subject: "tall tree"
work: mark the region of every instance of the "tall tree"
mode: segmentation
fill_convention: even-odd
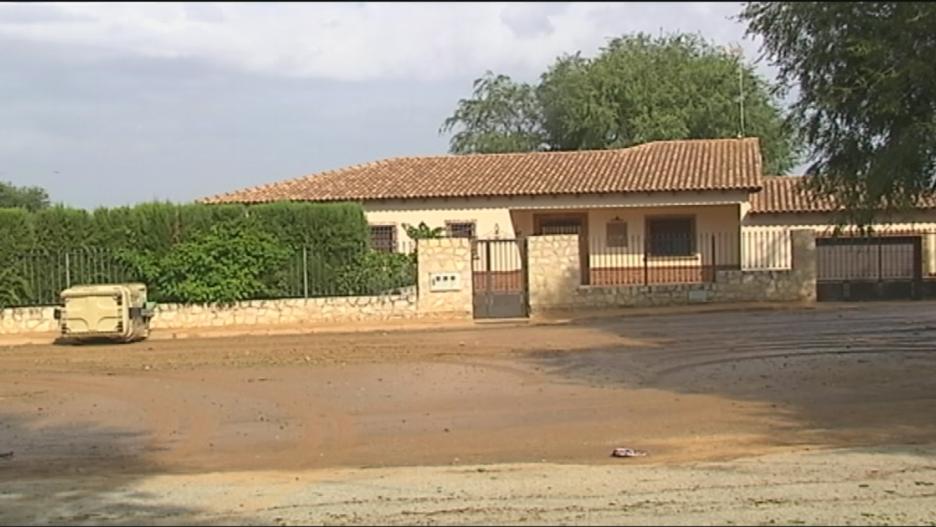
[[[473,98],[460,100],[453,115],[444,121],[439,133],[444,133],[460,128],[450,139],[450,151],[454,153],[495,153],[538,150],[543,147],[544,140],[541,128],[540,111],[533,87],[527,84],[514,82],[508,75],[494,75],[490,70],[484,76],[474,81]]]
[[[900,2],[749,2],[739,16],[748,24],[748,33],[762,37],[764,50],[779,68],[780,81],[799,90],[790,117],[804,140],[813,148],[809,170],[812,188],[820,193],[835,197],[848,207],[849,220],[865,225],[877,212],[903,209],[934,188],[934,169],[936,165],[936,68],[932,65],[936,52],[936,3]]]
[[[551,145],[558,150],[624,147],[655,140],[733,137],[740,135],[761,137],[768,172],[776,174],[786,173],[795,162],[796,150],[790,133],[767,83],[737,57],[693,34],[677,34],[655,38],[641,33],[614,39],[594,59],[586,60],[577,55],[561,58],[544,74],[538,91],[546,118],[544,123]],[[743,124],[739,102],[743,102]]]
[[[677,34],[653,38],[642,33],[614,39],[592,59],[577,54],[559,57],[543,75],[535,89],[523,85],[523,98],[507,90],[483,92],[484,96],[460,101],[455,113],[445,121],[444,132],[458,127],[467,137],[483,137],[501,150],[487,149],[479,142],[472,143],[474,149],[464,149],[453,136],[451,151],[455,153],[532,150],[536,149],[565,150],[619,148],[655,140],[734,137],[741,135],[761,137],[767,172],[777,174],[785,173],[795,164],[798,151],[793,135],[786,125],[770,85],[736,56],[691,34]],[[529,130],[538,140],[535,148],[515,139],[518,134],[502,134],[500,130]],[[482,107],[502,109],[498,113],[467,112],[469,108]],[[516,107],[517,98],[523,101],[522,112],[505,110]],[[744,123],[742,127],[739,101],[743,103]],[[490,74],[475,83],[497,77]]]
[[[22,208],[33,211],[45,208],[49,206],[49,197],[47,192],[40,187],[19,187],[9,183],[0,181],[0,208]]]

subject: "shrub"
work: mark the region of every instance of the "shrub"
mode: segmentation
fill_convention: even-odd
[[[157,272],[156,285],[160,297],[179,302],[215,302],[226,303],[269,295],[271,291],[270,284],[276,281],[275,270],[282,269],[290,254],[274,237],[246,221],[219,223],[192,240],[177,245],[151,270]]]
[[[359,255],[367,250],[369,245],[369,228],[361,205],[343,203],[325,204],[279,202],[249,206],[247,212],[252,219],[275,235],[283,244],[291,247],[314,246],[316,254],[329,264],[337,265],[354,261]]]
[[[9,306],[21,305],[29,295],[27,280],[21,274],[17,273],[17,269],[13,267],[0,267],[0,309]]]
[[[337,278],[337,282],[340,293],[348,295],[361,294],[369,295],[391,293],[402,287],[409,286],[416,283],[416,265],[415,254],[390,253],[379,251],[368,251],[362,255],[361,259],[353,265],[346,266],[339,271]]]
[[[23,209],[0,209],[0,265],[6,266],[10,258],[14,257],[30,247],[33,243],[32,214]]]
[[[425,222],[420,222],[418,226],[414,226],[409,224],[404,224],[404,228],[409,238],[414,241],[417,241],[421,239],[435,239],[444,237],[445,233],[445,229],[441,227],[430,228]]]
[[[362,207],[357,204],[276,203],[251,206],[237,205],[172,204],[167,202],[152,202],[129,207],[100,208],[90,212],[58,206],[32,213],[25,210],[0,209],[0,269],[15,269],[4,274],[5,303],[53,303],[70,276],[72,284],[108,281],[137,280],[147,284],[153,301],[227,302],[257,296],[302,296],[302,247],[309,247],[309,265],[320,272],[313,284],[310,280],[310,295],[333,294],[339,289],[349,290],[351,283],[362,283],[363,277],[342,279],[348,267],[367,262],[369,232]],[[269,269],[284,269],[276,272],[258,270],[261,261]],[[70,258],[70,272],[65,272],[66,252]],[[284,263],[282,255],[293,258]]]

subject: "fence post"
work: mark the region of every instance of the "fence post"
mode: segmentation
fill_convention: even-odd
[[[303,284],[304,298],[308,299],[308,247],[304,245],[303,248]]]
[[[711,236],[711,268],[712,276],[711,280],[714,284],[717,280],[717,263],[716,252],[717,248],[716,239],[716,234],[713,233]]]
[[[65,264],[65,274],[66,288],[69,288],[71,284],[70,267],[70,256],[68,251],[66,249],[64,262]]]
[[[649,240],[649,236],[644,237],[643,264],[643,270],[644,286],[648,285],[649,280],[648,257],[650,243]]]
[[[879,283],[882,282],[883,276],[883,269],[882,246],[882,237],[878,235],[878,259],[877,257],[878,276],[877,278]]]

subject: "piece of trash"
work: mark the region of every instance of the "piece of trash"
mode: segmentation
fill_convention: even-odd
[[[6,452],[0,453],[0,458],[7,458],[5,459],[12,458],[14,454],[14,452],[13,451],[8,451],[10,452]]]
[[[613,457],[639,457],[646,456],[648,452],[629,448],[615,448],[610,455]]]

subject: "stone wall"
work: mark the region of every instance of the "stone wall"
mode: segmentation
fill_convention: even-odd
[[[544,309],[553,309],[571,307],[577,304],[578,289],[581,283],[581,276],[578,235],[549,235],[547,236],[533,236],[528,238],[528,279],[529,289],[528,294],[531,313]]]
[[[151,327],[155,329],[188,329],[225,326],[311,325],[348,322],[425,318],[470,319],[473,314],[473,279],[470,241],[466,239],[434,239],[418,241],[418,284],[416,289],[401,295],[243,301],[229,306],[162,304],[158,306]],[[714,282],[702,283],[624,286],[582,286],[578,241],[575,235],[536,236],[528,238],[528,268],[530,313],[534,315],[557,310],[629,306],[658,306],[705,302],[807,301],[815,300],[816,282],[816,254],[814,233],[810,230],[797,230],[792,233],[792,269],[787,271],[759,271],[719,270]],[[52,307],[31,307],[0,310],[0,335],[57,332]],[[449,290],[432,290],[431,277],[447,273],[457,278],[458,286]]]
[[[466,239],[421,240],[418,245],[418,285],[401,295],[259,300],[243,301],[228,305],[159,304],[150,325],[154,329],[190,329],[229,326],[319,325],[336,323],[424,318],[466,319],[472,318],[473,302],[471,251],[470,241]],[[58,325],[52,307],[30,307],[0,310],[0,335],[58,332]],[[460,283],[458,290],[432,291],[429,278],[436,273],[456,273]]]
[[[333,323],[392,320],[417,318],[416,293],[382,296],[333,297],[323,298],[255,300],[237,302],[231,305],[163,304],[157,305],[151,324],[152,329],[190,329],[227,326],[319,325]],[[0,310],[0,335],[58,332],[58,324],[53,315],[54,307],[27,307]]]
[[[20,308],[9,308],[0,310],[0,335],[9,335],[25,333],[42,333],[56,331],[58,327],[57,322],[54,318],[54,307],[22,307]]]
[[[529,238],[530,312],[535,315],[555,311],[589,308],[660,306],[712,302],[774,302],[815,300],[816,280],[815,237],[813,231],[799,230],[792,233],[792,251],[793,269],[785,271],[760,271],[718,270],[714,282],[677,284],[609,286],[580,286],[579,244],[575,235],[538,236]]]
[[[259,300],[243,301],[230,305],[158,304],[151,323],[151,329],[180,329],[254,325],[261,326],[319,324],[416,318],[416,299],[415,294],[383,296],[330,297],[324,298]]]
[[[418,294],[417,307],[420,317],[435,317],[459,319],[470,319],[473,314],[473,290],[471,241],[465,238],[419,239],[417,246],[418,268]],[[454,273],[459,283],[458,290],[440,291],[433,291],[431,285],[432,277],[443,273]]]

